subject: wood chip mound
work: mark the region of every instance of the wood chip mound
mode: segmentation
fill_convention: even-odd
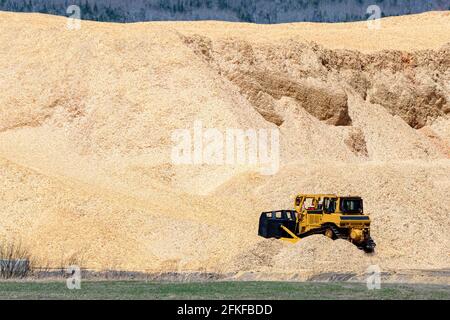
[[[368,30],[365,23],[323,24],[304,23],[269,26],[212,22],[113,24],[83,21],[81,30],[67,30],[65,17],[0,12],[0,204],[0,238],[3,243],[18,242],[30,252],[35,266],[61,267],[70,263],[92,269],[155,272],[208,271],[222,273],[257,272],[266,275],[284,273],[362,272],[375,263],[385,270],[449,268],[450,148],[450,108],[449,11],[383,19],[381,31]],[[296,193],[330,193],[361,195],[373,220],[372,235],[377,243],[376,253],[368,256],[347,242],[312,236],[294,245],[256,236],[260,211],[291,208]],[[177,165],[171,162],[172,132],[177,129],[192,129],[195,121],[201,121],[204,128],[280,129],[280,170],[273,176],[261,176],[255,166]]]

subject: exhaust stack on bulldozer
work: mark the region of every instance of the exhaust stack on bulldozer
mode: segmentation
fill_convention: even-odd
[[[295,210],[282,210],[262,213],[260,218],[259,227],[259,235],[265,238],[274,238],[286,240],[294,243],[305,237],[316,234],[321,234],[333,239],[343,239],[348,240],[367,253],[372,253],[376,245],[370,235],[370,227],[371,221],[368,215],[365,215],[363,211],[363,200],[359,197],[344,197],[328,194],[319,194],[315,195],[298,195],[295,200]]]

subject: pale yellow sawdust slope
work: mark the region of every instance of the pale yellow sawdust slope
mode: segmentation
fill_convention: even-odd
[[[0,14],[0,127],[1,239],[22,239],[41,264],[57,265],[77,256],[87,268],[158,271],[206,270],[220,272],[267,269],[272,272],[295,272],[299,264],[309,264],[300,268],[321,271],[360,271],[375,262],[387,269],[442,268],[450,266],[448,252],[449,192],[450,171],[447,154],[440,144],[447,146],[445,100],[449,93],[445,86],[446,51],[439,49],[450,41],[446,28],[450,19],[448,12],[384,19],[381,31],[368,32],[364,23],[340,24],[293,24],[266,26],[213,22],[116,24],[84,22],[80,31],[66,31],[64,18],[45,15],[6,13]],[[337,253],[328,258],[335,244],[313,238],[294,247],[284,247],[256,236],[260,211],[291,207],[292,198],[296,192],[332,192],[359,194],[365,198],[367,210],[374,216],[373,234],[378,244],[376,256],[368,257],[352,246],[336,242]],[[279,121],[282,169],[276,176],[261,176],[242,167],[176,166],[170,162],[171,133],[174,129],[191,128],[195,120],[201,120],[206,128],[277,128],[272,119]],[[349,62],[343,69],[359,68],[356,52],[340,53],[326,50],[341,48],[364,51],[431,49],[429,63],[424,61],[429,53],[412,54],[423,68],[415,75],[409,62],[393,54],[360,58],[375,62],[375,68],[359,80],[357,71],[330,70],[324,60],[339,64]],[[376,104],[393,96],[378,84],[388,79],[405,89],[405,104],[419,105],[424,97],[428,112],[416,119],[398,106]],[[344,126],[336,126],[320,119],[308,103],[343,101],[326,113],[342,108],[352,121]],[[410,126],[425,124],[436,132],[436,138],[431,138]],[[393,64],[383,75],[377,75],[377,64],[385,60]],[[408,96],[420,82],[419,97]],[[267,252],[255,265],[254,253]],[[266,102],[274,108],[268,111],[259,109]],[[286,78],[280,77],[276,70],[286,70]],[[426,73],[436,72],[440,77],[435,79]],[[325,46],[306,45],[308,40]],[[270,78],[259,75],[263,69]]]
[[[63,177],[43,175],[37,171],[21,167],[6,160],[1,160],[1,170],[0,174],[2,185],[0,202],[2,207],[0,214],[2,219],[1,232],[3,241],[13,240],[21,243],[29,250],[38,266],[62,266],[72,259],[86,267],[98,269],[112,269],[145,271],[149,272],[195,270],[228,270],[221,264],[231,257],[233,252],[224,251],[224,244],[236,248],[245,247],[246,241],[236,238],[229,238],[229,230],[239,233],[244,232],[245,226],[241,218],[229,220],[225,211],[202,199],[186,198],[179,194],[171,194],[173,202],[164,199],[167,193],[161,195],[161,190],[153,189],[152,193],[159,194],[158,201],[120,193],[115,190],[101,188]],[[222,197],[217,197],[218,201],[226,201]],[[238,207],[228,206],[238,212]]]

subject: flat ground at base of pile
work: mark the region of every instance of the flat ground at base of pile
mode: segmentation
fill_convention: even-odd
[[[94,281],[82,282],[80,290],[68,290],[65,281],[54,281],[50,282],[38,281],[22,281],[20,282],[0,282],[0,299],[126,299],[161,299],[166,300],[173,299],[177,300],[188,299],[221,299],[296,300],[305,300],[309,299],[320,300],[364,299],[403,300],[441,299],[445,300],[450,299],[450,286],[435,285],[389,284],[382,285],[380,290],[368,290],[366,283],[339,283],[289,282],[236,282],[167,283],[139,281]]]

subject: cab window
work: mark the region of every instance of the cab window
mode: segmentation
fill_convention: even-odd
[[[347,199],[343,198],[345,199],[341,199],[341,211],[347,213],[362,213],[363,211],[363,207],[362,200],[360,199]]]
[[[334,199],[326,198],[324,202],[324,208],[326,213],[334,213],[336,208],[336,199]]]
[[[303,205],[303,208],[307,210],[314,210],[316,209],[314,205],[314,198],[306,198]]]

